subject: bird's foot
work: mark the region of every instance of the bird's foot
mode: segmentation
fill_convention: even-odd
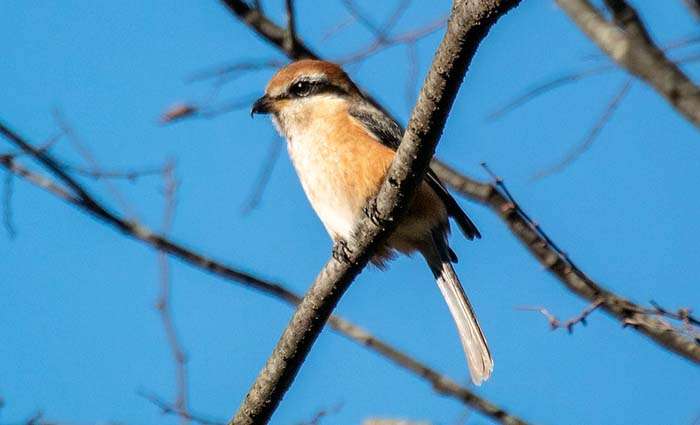
[[[363,208],[363,213],[369,218],[371,222],[380,227],[384,227],[385,223],[383,219],[380,218],[380,215],[378,210],[376,198],[371,198],[368,202]]]
[[[332,255],[335,260],[342,263],[351,263],[350,255],[352,255],[352,251],[348,246],[347,242],[343,238],[339,238],[334,241],[332,252]]]

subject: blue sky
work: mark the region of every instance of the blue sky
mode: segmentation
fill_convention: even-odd
[[[240,214],[275,135],[267,119],[250,120],[246,110],[167,126],[157,125],[158,114],[177,101],[204,99],[211,86],[185,82],[194,72],[231,61],[283,59],[216,2],[3,2],[0,6],[0,37],[4,42],[4,60],[0,62],[0,118],[38,144],[58,131],[51,110],[59,108],[105,169],[159,165],[169,158],[176,159],[180,189],[172,237],[214,257],[302,292],[328,257],[330,242],[304,197],[286,155],[277,162],[260,207],[246,215]],[[697,276],[699,220],[696,182],[700,180],[700,147],[695,129],[638,81],[590,150],[563,172],[534,182],[531,175],[561,158],[584,137],[626,77],[620,71],[593,77],[540,97],[496,122],[486,121],[486,115],[536,83],[597,64],[596,49],[551,1],[529,0],[497,24],[478,52],[457,99],[437,154],[470,176],[488,178],[478,164],[484,160],[503,177],[524,208],[585,271],[607,287],[642,304],[652,299],[670,308],[700,305]],[[0,236],[0,395],[7,405],[0,412],[0,423],[14,423],[41,409],[49,419],[77,423],[116,421],[132,424],[175,423],[135,393],[142,388],[173,398],[175,371],[154,304],[158,290],[157,254],[24,182],[15,182],[11,206],[17,237]],[[495,357],[495,375],[476,392],[536,424],[689,424],[700,415],[700,373],[696,365],[666,351],[598,311],[572,335],[550,331],[541,315],[516,310],[517,305],[544,305],[563,319],[577,314],[586,305],[545,272],[493,214],[485,208],[460,199],[485,237],[472,243],[455,234],[451,241],[461,260],[457,268],[477,310]],[[275,300],[172,260],[174,320],[189,357],[190,407],[223,420],[233,413],[290,317],[291,309]],[[324,332],[272,422],[288,425],[311,419],[316,411],[343,403],[341,410],[323,423],[356,424],[368,416],[397,417],[451,424],[464,415],[465,406],[434,393],[426,383],[332,332]],[[466,385],[470,385],[457,335],[427,268],[418,259],[401,258],[386,272],[364,270],[338,307],[338,312]],[[299,34],[327,58],[338,58],[367,44],[372,35],[355,26],[324,42],[323,33],[348,17],[340,3],[300,0]],[[372,57],[360,67],[349,67],[352,76],[405,122],[410,111],[405,98],[406,49],[398,47]],[[694,34],[697,28],[679,1],[637,3],[657,40],[667,42]],[[159,178],[145,178],[136,183],[117,182],[139,219],[157,230],[164,204]],[[396,29],[398,33],[435,20],[447,11],[449,2],[415,2]],[[260,94],[272,71],[261,71],[233,81],[223,89],[221,101]],[[418,43],[420,78],[425,74],[440,33]],[[65,139],[54,150],[63,159],[79,164],[81,160]],[[362,2],[380,17],[389,14],[395,2]],[[266,10],[281,20],[282,1],[266,1]],[[100,183],[86,182],[115,207],[119,206]],[[490,423],[472,413],[467,424]]]

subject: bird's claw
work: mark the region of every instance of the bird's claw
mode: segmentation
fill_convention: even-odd
[[[368,202],[363,208],[363,213],[369,218],[371,222],[380,227],[384,226],[383,220],[379,216],[379,212],[377,207],[376,198],[371,198]]]
[[[343,263],[351,263],[350,257],[352,252],[348,246],[347,242],[343,239],[338,239],[334,241],[332,252],[333,258],[337,261]]]

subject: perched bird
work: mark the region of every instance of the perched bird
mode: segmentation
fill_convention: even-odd
[[[254,103],[250,114],[270,114],[277,129],[286,139],[290,156],[309,201],[336,245],[350,238],[354,225],[369,200],[375,196],[387,173],[403,134],[401,127],[363,95],[343,70],[335,64],[317,60],[300,60],[280,69],[268,83],[264,95]],[[384,247],[377,250],[372,262],[381,267],[397,251],[408,255],[417,251],[426,259],[455,322],[467,358],[472,381],[478,385],[489,377],[493,368],[492,356],[473,309],[452,266],[458,259],[446,241],[450,230],[448,218],[453,218],[468,239],[480,238],[479,231],[430,169],[419,187],[406,215],[388,239]]]

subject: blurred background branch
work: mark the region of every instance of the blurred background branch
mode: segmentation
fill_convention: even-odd
[[[605,4],[613,16],[613,22],[609,21],[587,0],[556,0],[558,4],[593,42],[621,67],[645,82],[659,93],[682,115],[697,127],[700,127],[700,90],[680,68],[666,57],[662,49],[655,44],[635,9],[624,0],[605,0]]]

